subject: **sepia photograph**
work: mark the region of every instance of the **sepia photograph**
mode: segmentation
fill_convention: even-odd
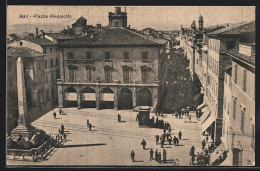
[[[206,166],[255,166],[255,15],[255,6],[139,6],[33,5],[7,5],[6,30],[6,166],[110,166],[114,167],[129,166],[184,166],[189,167]]]

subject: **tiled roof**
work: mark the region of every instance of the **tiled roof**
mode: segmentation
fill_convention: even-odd
[[[251,22],[242,24],[234,25],[218,30],[217,30],[213,32],[209,33],[209,35],[225,35],[240,34],[242,32],[251,32],[255,31],[255,21],[253,21]]]
[[[112,28],[106,28],[108,29],[103,29],[102,32],[98,33],[89,34],[86,36],[80,37],[60,43],[60,45],[72,46],[89,45],[161,45],[166,43],[167,41],[160,38],[154,38],[151,36],[141,34],[127,29],[120,28],[116,28],[110,29]]]
[[[47,35],[53,38],[58,40],[65,39],[72,39],[77,37],[74,35],[70,35],[62,33],[44,33]]]
[[[207,33],[205,34],[212,32],[214,32],[221,29],[225,28],[225,26],[217,26],[217,27],[206,29],[208,28],[203,29],[206,30],[202,33]]]
[[[35,57],[42,56],[45,55],[41,53],[32,49],[24,47],[8,47],[7,50],[7,56],[18,57]]]
[[[55,45],[56,43],[45,38],[41,39],[43,38],[25,38],[24,40],[37,44],[41,45],[42,46]]]
[[[255,53],[250,56],[247,56],[240,53],[238,53],[238,49],[236,48],[233,49],[226,52],[229,54],[231,54],[231,55],[236,57],[241,60],[254,66],[255,66]]]

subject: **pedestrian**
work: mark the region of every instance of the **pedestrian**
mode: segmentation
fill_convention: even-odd
[[[64,141],[66,141],[66,134],[64,132],[63,137],[64,137]]]
[[[164,137],[165,136],[161,137],[161,148],[163,148],[164,144]]]
[[[191,163],[189,164],[194,165],[195,157],[193,154],[191,157]]]
[[[164,127],[163,132],[164,136],[166,133],[166,129]]]
[[[134,160],[135,154],[134,150],[132,150],[131,155],[132,162],[136,161]]]
[[[177,137],[176,140],[177,146],[179,146],[179,139]]]
[[[163,149],[163,160],[165,164],[166,162],[166,157],[167,153],[165,149]]]
[[[87,119],[87,126],[89,126],[89,119]]]
[[[139,114],[137,112],[136,121],[138,121]]]
[[[61,129],[59,129],[59,134],[61,134]]]
[[[206,140],[208,143],[208,138],[209,140],[208,136],[209,135],[206,136]]]
[[[61,124],[61,130],[64,130],[65,128],[63,124]]]
[[[155,154],[155,161],[158,161],[158,149],[156,149]]]
[[[190,156],[194,156],[195,154],[195,148],[196,147],[192,146],[189,153]]]
[[[168,140],[169,141],[169,145],[171,145],[172,137],[170,136]]]
[[[156,144],[158,144],[159,139],[159,135],[156,135]]]
[[[143,139],[141,143],[141,144],[143,147],[143,149],[145,149],[146,143],[147,142]]]
[[[174,136],[173,140],[174,142],[175,147],[177,142],[176,140],[176,136]]]
[[[62,115],[62,111],[60,107],[59,110],[59,114]]]
[[[168,131],[170,135],[171,133],[171,126],[169,126]]]
[[[93,124],[89,123],[89,131],[91,131],[92,125]]]
[[[154,153],[152,149],[150,151],[150,162],[153,158],[153,153]]]
[[[203,139],[202,144],[202,149],[204,149],[206,144],[205,139]]]
[[[118,114],[118,122],[120,122],[120,114]]]
[[[54,112],[53,115],[54,119],[56,119],[56,112]]]
[[[158,162],[161,163],[161,152],[159,152],[158,157]]]
[[[178,134],[180,140],[181,140],[182,134],[182,132],[180,130]]]

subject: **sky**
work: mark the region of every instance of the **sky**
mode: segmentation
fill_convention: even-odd
[[[132,28],[141,29],[148,27],[151,27],[155,29],[161,29],[168,30],[175,29],[176,25],[178,26],[182,25],[189,28],[194,19],[198,28],[198,19],[201,14],[204,19],[204,27],[214,25],[226,23],[235,23],[243,21],[251,21],[255,20],[255,6],[126,6],[126,10],[128,19],[128,23]],[[7,7],[7,25],[18,24],[59,24],[70,25],[76,21],[81,16],[86,18],[88,23],[93,25],[100,24],[104,26],[108,26],[108,12],[115,12],[115,6],[18,6],[12,5]],[[58,15],[70,15],[73,17],[64,19],[44,18],[19,18],[20,14],[32,16],[35,14],[42,15],[49,15],[53,14]],[[125,12],[125,7],[121,5],[121,10]]]

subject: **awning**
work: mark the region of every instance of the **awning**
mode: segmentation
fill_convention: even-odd
[[[202,109],[202,114],[199,120],[200,120],[201,123],[205,120],[208,115],[209,115],[210,111],[208,107],[206,107]]]
[[[202,132],[206,131],[206,130],[215,120],[215,115],[214,117],[211,113],[210,115],[202,124]]]
[[[214,150],[215,151],[210,154],[210,159],[209,164],[212,165],[226,150],[226,153],[228,149],[226,148],[223,142]],[[224,161],[223,159],[222,163]],[[220,160],[219,162],[221,162]]]
[[[207,104],[203,103],[199,105],[199,107],[198,105],[196,109],[201,109],[205,107],[206,105]]]
[[[194,94],[193,99],[195,101],[199,100],[198,99],[201,95],[201,93],[199,93],[195,95]]]
[[[227,153],[227,158],[219,165],[222,166],[233,166],[233,158],[232,153]]]

